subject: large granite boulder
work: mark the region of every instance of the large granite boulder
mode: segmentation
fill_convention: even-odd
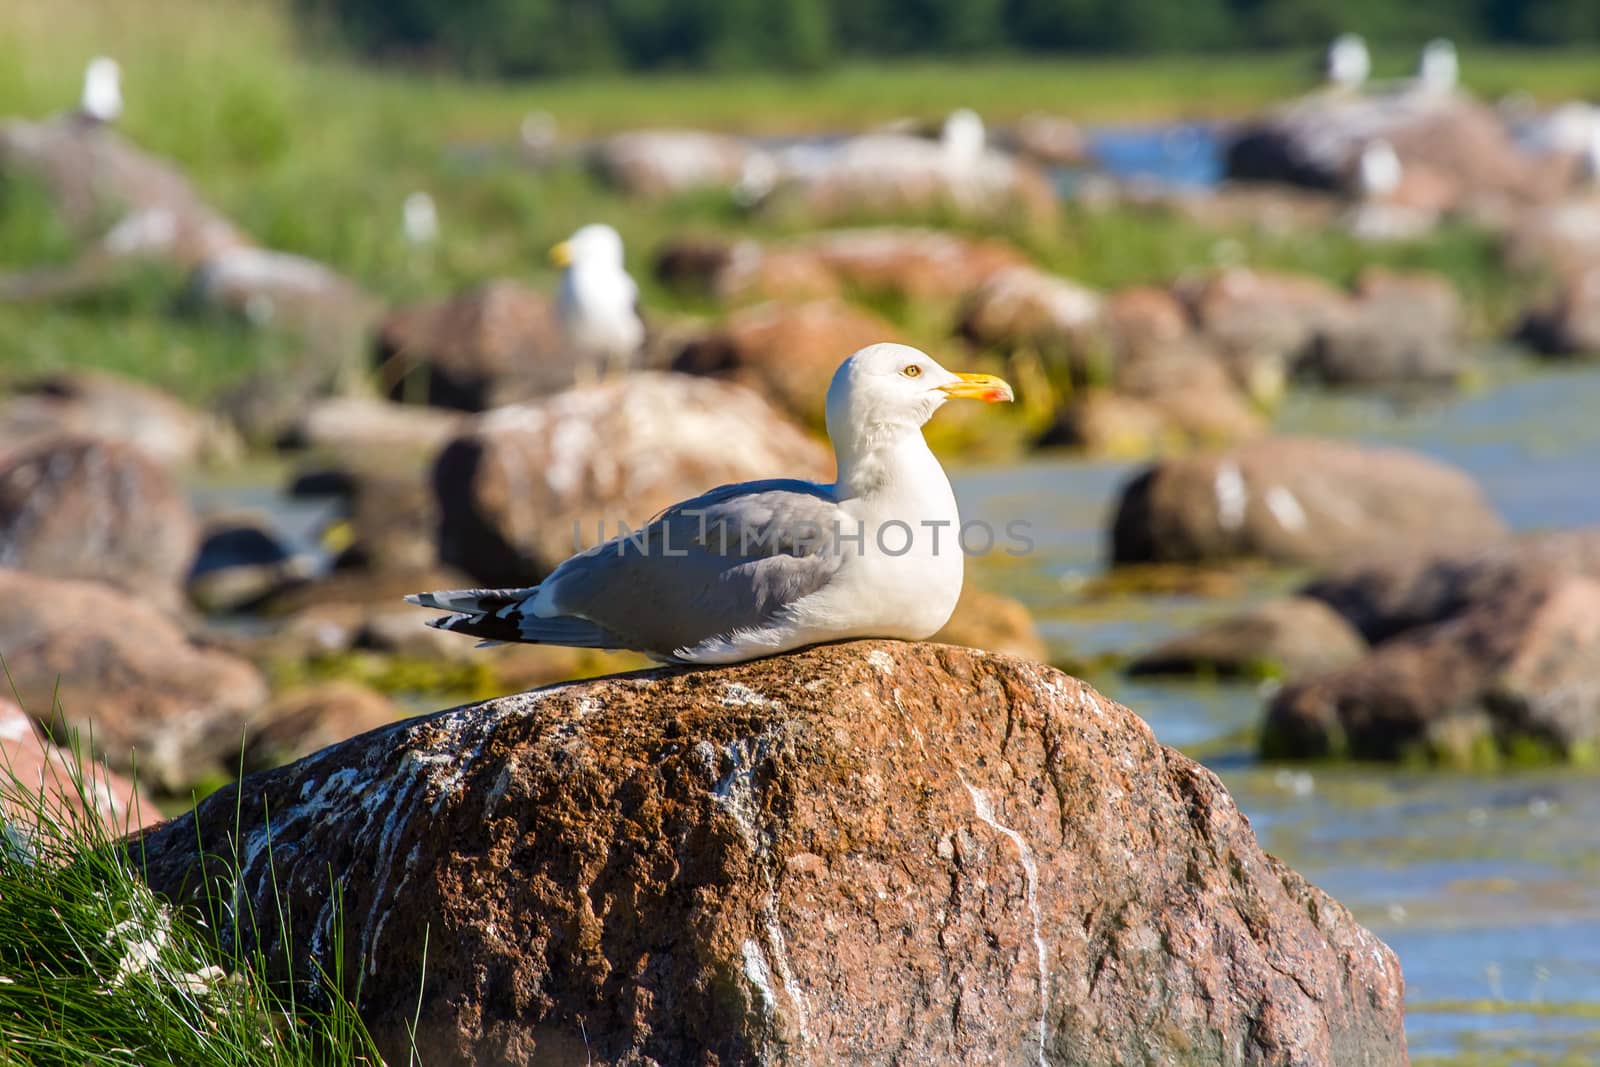
[[[655,272],[666,284],[726,301],[772,299],[797,300],[838,295],[846,290],[880,298],[911,303],[957,301],[1001,271],[1027,264],[1021,252],[1005,242],[925,228],[884,226],[834,230],[763,245],[752,240],[690,237],[667,244],[658,255]]]
[[[1339,905],[1260,849],[1247,821],[1213,773],[1158,743],[1138,717],[1056,670],[1007,657],[936,645],[859,641],[722,669],[650,672],[577,683],[465,707],[383,728],[210,796],[193,812],[128,842],[131,856],[158,892],[181,903],[231,902],[245,952],[262,951],[270,969],[306,982],[339,966],[360,978],[360,1010],[390,1060],[416,1049],[426,1062],[583,1064],[730,1063],[1403,1064],[1402,979],[1396,957]],[[202,856],[238,861],[237,877]]]
[[[773,166],[762,151],[730,135],[691,129],[646,129],[623,132],[606,138],[594,146],[590,154],[591,165],[602,178],[627,194],[657,198],[708,188],[732,189],[751,167]]]
[[[1308,583],[1303,594],[1327,602],[1373,643],[1383,642],[1401,633],[1454,618],[1491,599],[1506,596],[1550,578],[1577,577],[1600,581],[1600,526],[1519,536],[1471,550],[1441,551],[1431,545],[1413,546],[1410,551],[1389,552],[1347,563]]]
[[[57,580],[0,567],[0,600],[14,606],[0,615],[0,655],[23,706],[63,741],[75,730],[84,746],[120,772],[137,768],[140,784],[164,792],[180,792],[207,779],[235,774],[246,723],[267,698],[267,685],[255,667],[235,655],[194,643],[161,611],[98,582]]]
[[[1020,266],[994,273],[966,297],[956,326],[960,335],[975,345],[1008,351],[1025,350],[1038,353],[1053,378],[1067,385],[1110,379],[1112,357],[1103,317],[1105,301],[1099,293],[1072,281],[1029,266]]]
[[[175,398],[148,385],[105,371],[80,370],[59,372],[19,383],[8,397],[0,398],[0,452],[64,435],[89,435],[126,443],[166,466],[185,466],[205,460],[235,458],[240,444],[219,420],[192,410]]]
[[[182,586],[197,551],[200,527],[181,488],[164,467],[129,445],[83,437],[51,439],[0,458],[0,565],[57,577],[99,580],[144,597],[164,608],[175,609],[182,599]]]
[[[783,175],[762,209],[778,219],[804,221],[814,225],[871,218],[915,218],[952,215],[964,219],[1032,226],[1052,226],[1057,218],[1056,192],[1049,178],[1035,165],[992,150],[982,150],[967,159],[955,156],[942,145],[919,137],[890,133],[856,137],[830,157]]]
[[[1309,437],[1270,437],[1225,451],[1168,459],[1142,470],[1122,491],[1111,530],[1111,552],[1114,563],[1209,562],[1252,557],[1287,563],[1331,563],[1356,556],[1398,551],[1410,546],[1442,550],[1487,545],[1503,535],[1504,527],[1479,488],[1465,473],[1422,455],[1395,448],[1371,447]]]
[[[1310,597],[1290,597],[1264,602],[1171,638],[1136,657],[1127,667],[1131,675],[1170,675],[1213,674],[1219,676],[1300,677],[1340,668],[1360,660],[1367,650],[1367,644],[1351,624],[1324,602]]]
[[[826,448],[780,414],[756,393],[735,384],[685,374],[637,373],[620,380],[579,387],[535,403],[506,407],[484,414],[444,448],[434,465],[433,482],[440,518],[439,558],[491,587],[533,584],[574,552],[620,533],[619,523],[638,530],[661,509],[722,484],[778,476],[828,480],[833,466]]]
[[[492,281],[442,302],[396,309],[383,320],[377,334],[375,355],[381,386],[392,399],[476,411],[553,392],[574,384],[578,363],[570,358],[552,300],[543,294],[511,280]]]
[[[1270,703],[1262,735],[1263,751],[1271,756],[1304,758],[1433,759],[1472,764],[1499,758],[1558,758],[1588,765],[1600,758],[1600,581],[1570,574],[1536,578],[1488,596],[1467,610],[1440,623],[1409,630],[1379,645],[1370,656],[1352,665],[1287,687]]]
[[[71,115],[36,123],[16,121],[0,124],[0,178],[22,177],[41,184],[68,231],[84,241],[101,239],[103,255],[165,259],[181,267],[192,267],[208,257],[249,243],[224,216],[207,204],[176,165],[140,150],[111,128]]]
[[[688,341],[674,357],[671,370],[733,381],[753,389],[797,419],[820,426],[824,421],[826,393],[841,352],[853,352],[875,343],[904,340],[897,328],[879,316],[835,298],[797,304],[767,303],[740,310],[715,329]]]
[[[46,823],[82,818],[93,820],[115,835],[154,825],[163,819],[159,809],[131,780],[105,767],[102,763],[55,744],[42,736],[34,720],[8,698],[0,698],[0,822],[33,830],[43,814]]]
[[[1443,206],[1462,207],[1536,201],[1559,193],[1571,176],[1566,168],[1549,166],[1534,155],[1523,153],[1493,110],[1461,94],[1403,90],[1392,94],[1315,93],[1238,127],[1226,149],[1225,168],[1230,178],[1287,182],[1319,189],[1356,190],[1357,159],[1368,144],[1381,138],[1392,146],[1406,173],[1423,172],[1451,187]]]

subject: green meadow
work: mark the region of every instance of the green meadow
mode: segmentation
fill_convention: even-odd
[[[665,237],[688,230],[778,235],[778,225],[744,215],[719,194],[646,205],[617,196],[592,180],[575,157],[538,172],[522,164],[515,149],[519,122],[530,111],[553,116],[564,143],[639,125],[683,125],[772,134],[853,129],[906,116],[934,120],[956,106],[974,107],[993,124],[1041,110],[1096,123],[1239,115],[1304,89],[1312,80],[1313,57],[1304,53],[1094,60],[988,59],[978,62],[855,63],[815,74],[596,75],[579,79],[514,83],[481,81],[364,66],[342,55],[322,35],[292,24],[282,6],[233,0],[153,0],[136,6],[101,0],[64,4],[19,0],[0,8],[0,115],[39,119],[74,105],[85,60],[105,52],[122,62],[127,111],[119,127],[133,142],[182,166],[203,193],[262,245],[323,260],[392,302],[444,294],[483,278],[514,275],[539,286],[554,279],[544,251],[581,223],[605,219],[622,231],[651,312],[671,317],[708,311],[656,288],[648,277],[651,252]],[[1500,324],[1515,292],[1484,236],[1459,228],[1423,245],[1364,246],[1341,234],[1277,238],[1251,233],[1221,235],[1157,212],[1068,208],[1053,231],[1007,232],[1045,265],[1095,287],[1161,281],[1217,255],[1219,237],[1233,237],[1228,254],[1256,265],[1306,270],[1344,282],[1368,261],[1441,270],[1462,286],[1485,330]],[[69,306],[0,306],[0,342],[5,372],[19,376],[86,363],[138,375],[200,402],[253,368],[292,355],[292,341],[173,312],[182,280],[156,273]],[[1592,53],[1529,54],[1467,51],[1464,66],[1468,83],[1488,95],[1519,87],[1547,100],[1600,92],[1600,64]],[[0,272],[65,261],[73,252],[38,191],[15,183],[0,194]],[[421,188],[439,203],[443,239],[426,257],[407,249],[398,227],[402,201]],[[936,345],[949,325],[886,308],[917,340]],[[1402,74],[1411,58],[1379,53],[1378,74]]]

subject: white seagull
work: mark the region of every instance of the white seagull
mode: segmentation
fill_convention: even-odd
[[[1362,200],[1381,201],[1391,196],[1399,187],[1403,178],[1403,164],[1392,146],[1386,139],[1376,138],[1366,143],[1361,150],[1357,163],[1357,191]]]
[[[561,325],[571,352],[586,366],[597,365],[613,373],[628,369],[645,340],[645,329],[638,310],[638,287],[625,268],[623,243],[619,234],[609,225],[593,224],[584,226],[551,250],[552,261],[563,269],[559,285],[557,307]]]
[[[826,421],[838,465],[832,485],[780,478],[724,486],[670,508],[639,533],[614,539],[564,561],[538,586],[518,589],[440,591],[409,596],[409,602],[450,612],[429,624],[496,642],[520,642],[641,651],[660,661],[705,664],[742,662],[822,642],[867,637],[924,640],[945,625],[962,590],[963,570],[959,514],[949,480],[923,438],[921,427],[950,398],[1012,401],[1012,387],[992,375],[951,373],[918,349],[888,342],[861,349],[841,364],[827,392]]]
[[[1454,91],[1459,81],[1459,60],[1455,45],[1449,39],[1437,38],[1426,43],[1420,57],[1417,80],[1420,89],[1426,93],[1444,95]]]
[[[1363,38],[1355,33],[1344,33],[1335,38],[1329,47],[1324,60],[1324,72],[1327,80],[1332,86],[1351,91],[1358,88],[1370,77],[1371,61],[1369,50]]]
[[[86,69],[80,102],[80,111],[83,116],[97,123],[111,123],[117,121],[123,113],[123,101],[120,89],[120,68],[116,60],[103,56],[92,58]]]
[[[435,244],[439,236],[439,219],[436,205],[433,199],[427,192],[418,190],[411,193],[405,198],[402,209],[403,231],[407,241],[416,248]]]

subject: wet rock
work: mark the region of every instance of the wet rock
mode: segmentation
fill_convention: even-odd
[[[98,580],[139,595],[168,610],[176,608],[197,547],[200,528],[182,491],[165,469],[129,445],[87,438],[61,438],[0,457],[0,565],[56,577]]]
[[[1267,430],[1266,422],[1215,357],[1191,343],[1181,342],[1163,347],[1160,354],[1118,363],[1111,388],[1093,388],[1072,393],[1056,412],[1051,425],[1037,442],[1040,447],[1066,446],[1106,456],[1142,456],[1235,442],[1260,436]]]
[[[1452,286],[1442,277],[1421,273],[1403,274],[1370,267],[1358,280],[1352,315],[1327,322],[1304,360],[1294,369],[1299,376],[1334,385],[1366,385],[1390,383],[1448,383],[1456,380],[1464,369],[1462,340],[1464,319],[1460,301]]]
[[[1038,113],[1034,113],[1023,117],[1008,134],[1001,134],[1001,141],[1023,158],[1045,166],[1083,166],[1091,160],[1088,140],[1080,126],[1068,117]]]
[[[1519,759],[1531,753],[1591,763],[1600,752],[1600,581],[1568,574],[1524,584],[1492,596],[1445,622],[1407,631],[1378,646],[1370,656],[1349,667],[1285,688],[1269,707],[1263,733],[1263,752],[1278,758],[1408,759],[1420,756],[1471,765],[1500,752]]]
[[[883,227],[826,232],[798,241],[797,246],[810,252],[847,288],[860,292],[890,296],[913,304],[923,301],[958,300],[1004,269],[1026,264],[1025,258],[1014,246],[998,240],[966,237],[930,229]]]
[[[236,437],[219,421],[196,412],[156,388],[107,372],[84,370],[59,373],[19,384],[9,396],[0,401],[0,449],[14,449],[62,435],[87,435],[128,443],[158,462],[172,467],[237,457],[241,447]]]
[[[671,370],[689,374],[717,377],[749,387],[799,419],[820,426],[823,420],[827,387],[842,352],[851,352],[881,341],[904,341],[897,328],[878,316],[837,299],[795,304],[767,303],[738,311],[712,332],[689,341],[673,360]]]
[[[752,166],[763,166],[764,153],[729,135],[690,129],[654,129],[629,131],[606,138],[594,147],[590,161],[601,177],[626,194],[650,197],[662,197],[707,188],[731,189]],[[764,165],[770,168],[773,164],[767,159]]]
[[[1448,181],[1455,192],[1445,200],[1450,208],[1477,202],[1528,202],[1559,194],[1568,177],[1519,150],[1494,111],[1462,95],[1404,91],[1391,94],[1313,94],[1240,127],[1226,150],[1225,168],[1230,178],[1286,182],[1318,189],[1349,189],[1361,153],[1374,139],[1388,141],[1406,172],[1427,172],[1436,181]]]
[[[73,730],[115,770],[126,772],[136,765],[140,783],[163,792],[180,792],[207,778],[234,774],[246,721],[267,699],[266,683],[252,665],[228,653],[196,645],[159,610],[100,583],[61,580],[0,568],[0,599],[21,607],[0,614],[0,651],[24,707],[48,723],[55,737],[65,739]]]
[[[249,243],[228,220],[206,204],[178,168],[137,148],[107,126],[67,117],[37,123],[15,122],[0,124],[0,177],[20,175],[42,184],[68,230],[82,241],[101,240],[100,255],[115,258],[161,258],[188,269],[211,256]]]
[[[988,149],[969,156],[952,153],[944,145],[918,137],[890,133],[856,138],[833,156],[784,177],[762,207],[767,213],[780,219],[800,219],[814,225],[871,218],[914,218],[946,213],[969,219],[1040,226],[1053,225],[1057,215],[1056,193],[1045,173],[1032,165]]]
[[[666,246],[657,258],[657,276],[675,288],[703,293],[723,301],[777,300],[794,301],[835,296],[847,291],[912,303],[956,301],[1001,271],[1027,263],[1020,251],[1003,241],[967,237],[937,230],[908,227],[871,227],[820,232],[810,236],[762,244],[749,239],[687,238]]]
[[[1589,194],[1565,198],[1516,213],[1505,225],[1502,240],[1502,255],[1513,269],[1530,273],[1544,272],[1559,278],[1569,278],[1582,272],[1586,266],[1600,262],[1600,196]]]
[[[379,314],[379,304],[356,283],[323,264],[299,255],[241,246],[207,258],[194,272],[188,285],[188,299],[202,308],[234,315],[255,326],[285,330],[314,341],[325,351],[343,353],[360,350]]]
[[[383,389],[393,400],[475,411],[551,393],[574,384],[575,361],[569,358],[553,302],[540,292],[511,281],[493,281],[443,302],[398,309],[390,313],[379,327],[376,343],[377,372]]]
[[[289,690],[272,698],[245,735],[242,764],[246,774],[276,767],[302,758],[327,747],[390,724],[400,716],[388,698],[366,686],[344,681],[329,681]]]
[[[1302,592],[1328,603],[1375,644],[1408,630],[1451,619],[1479,604],[1554,577],[1575,576],[1600,581],[1600,528],[1583,529],[1527,535],[1494,543],[1480,550],[1443,552],[1424,546],[1407,553],[1390,553],[1349,563],[1309,583]]]
[[[115,835],[157,824],[163,818],[158,808],[132,781],[94,761],[83,759],[41,737],[33,719],[8,699],[0,698],[0,774],[4,775],[4,789],[0,791],[0,821],[27,830],[33,829],[41,809],[47,817],[68,814],[92,817]],[[18,786],[33,794],[25,800],[15,795]]]
[[[322,449],[353,456],[397,450],[413,454],[422,454],[435,450],[457,433],[466,422],[458,412],[395,403],[362,396],[339,396],[312,400],[282,433],[278,442],[281,447]]]
[[[532,584],[572,553],[619,533],[619,522],[637,530],[662,508],[722,484],[778,475],[827,480],[833,467],[825,447],[786,420],[758,395],[734,384],[681,374],[637,373],[623,379],[574,389],[539,402],[500,409],[480,416],[441,452],[433,470],[433,483],[440,514],[439,557],[491,587]]]
[[[1360,446],[1316,438],[1270,437],[1226,451],[1165,460],[1141,472],[1122,491],[1111,533],[1112,558],[1115,563],[1200,562],[1255,557],[1286,563],[1328,563],[1355,556],[1424,545],[1440,551],[1486,545],[1503,535],[1504,528],[1477,485],[1461,471],[1406,450]]]
[[[340,495],[339,519],[323,536],[324,544],[337,551],[333,566],[338,572],[357,571],[372,574],[418,574],[438,566],[437,537],[439,514],[430,479],[432,455],[400,452],[383,457],[371,453],[347,461],[340,469],[350,484]]]
[[[222,791],[129,845],[155,890],[185,903],[242,895],[247,916],[291,915],[291,930],[245,925],[241,947],[304,979],[334,964],[327,924],[341,899],[347,972],[362,974],[362,1011],[386,1057],[403,1056],[414,1017],[418,1051],[429,1061],[494,1064],[509,1059],[611,1063],[968,1062],[1134,1063],[1186,1058],[1218,1063],[1405,1063],[1400,969],[1394,955],[1335,902],[1258,848],[1247,822],[1214,774],[1155,741],[1143,722],[1074,679],[1037,664],[944,646],[876,642],[836,645],[735,667],[655,672],[563,686],[399,723]],[[239,858],[239,881],[209,886],[201,851]],[[425,939],[428,977],[417,1000]]]
[[[1359,660],[1367,651],[1367,644],[1345,619],[1324,602],[1304,596],[1266,602],[1169,640],[1135,658],[1128,668],[1131,675],[1163,675],[1208,673],[1226,677],[1240,676],[1296,678],[1344,667]]]
[[[1048,649],[1027,607],[1019,601],[978,587],[970,578],[964,582],[961,594],[951,617],[940,631],[931,637],[931,641],[1007,654],[1038,662],[1048,662]]]
[[[1331,284],[1309,276],[1234,268],[1229,268],[1181,284],[1176,291],[1205,340],[1214,346],[1248,391],[1252,374],[1266,373],[1282,380],[1311,355],[1318,338],[1325,330],[1343,323],[1354,313],[1349,296]]]
[[[253,516],[238,516],[209,520],[204,530],[194,564],[187,581],[189,600],[207,613],[222,614],[247,610],[284,585],[308,579],[311,572],[310,561],[296,554],[267,520]]]
[[[1600,268],[1586,268],[1573,273],[1558,283],[1554,294],[1528,311],[1517,330],[1517,337],[1542,354],[1552,356],[1593,356],[1600,353]]]
[[[779,243],[764,244],[748,238],[734,239],[692,236],[671,240],[658,251],[654,271],[660,281],[673,290],[692,292],[726,303],[754,300],[785,300],[798,301],[839,296],[842,288],[840,281],[822,261],[805,248]]]
[[[1152,286],[1136,286],[1109,294],[1104,300],[1103,317],[1121,362],[1137,362],[1146,357],[1158,354],[1170,346],[1176,345],[1191,337],[1192,331],[1185,308],[1170,291]]]
[[[1065,383],[1109,380],[1112,372],[1112,359],[1104,329],[1104,300],[1099,293],[1073,282],[1026,265],[1002,270],[990,276],[964,300],[957,327],[959,334],[973,344],[1009,351],[1026,350],[1039,354],[1053,378]]]

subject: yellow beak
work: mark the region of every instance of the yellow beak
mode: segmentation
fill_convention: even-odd
[[[994,375],[975,373],[957,373],[958,381],[939,387],[948,397],[957,398],[979,399],[989,403],[1014,401],[1013,388],[1004,380]]]
[[[559,267],[568,267],[572,260],[570,242],[563,242],[552,247],[549,253],[551,262]]]

